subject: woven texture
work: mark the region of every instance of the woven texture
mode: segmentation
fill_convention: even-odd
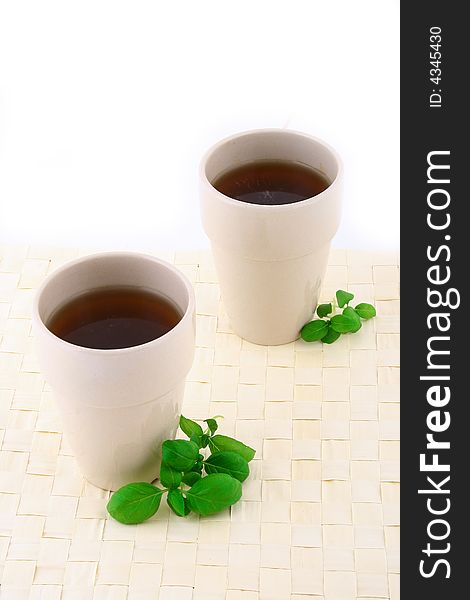
[[[87,252],[33,247],[0,247],[0,575],[2,600],[314,600],[399,599],[399,443],[398,260],[396,254],[333,250],[322,294],[323,301],[330,301],[339,287],[354,292],[358,301],[375,302],[379,316],[365,324],[357,334],[344,336],[332,346],[299,342],[277,347],[261,347],[246,342],[233,334],[219,297],[217,280],[209,252],[156,254],[176,264],[194,284],[197,298],[197,350],[185,390],[184,415],[198,420],[222,413],[221,434],[234,435],[257,450],[241,501],[230,510],[209,518],[177,518],[163,502],[155,518],[138,526],[123,526],[108,517],[105,508],[109,494],[84,482],[62,432],[51,393],[40,374],[32,345],[30,316],[32,295],[46,274],[64,262]]]

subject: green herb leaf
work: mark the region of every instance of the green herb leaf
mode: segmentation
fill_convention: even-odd
[[[328,329],[328,333],[321,339],[322,343],[330,344],[335,342],[341,335],[341,334],[333,329],[330,324]]]
[[[201,474],[203,465],[202,461],[199,461],[195,463],[195,464],[190,470],[189,472],[193,472]]]
[[[198,449],[202,447],[202,437],[204,437],[197,434],[198,433],[193,433],[190,438],[190,441],[197,445],[198,447]]]
[[[211,433],[213,435],[218,428],[218,425],[215,419],[211,418],[205,420],[205,421],[207,424]]]
[[[355,328],[357,324],[356,321],[349,316],[343,315],[336,315],[331,318],[330,324],[332,329],[339,333],[345,333],[352,332]]]
[[[189,439],[194,434],[201,436],[203,433],[202,427],[197,423],[181,415],[180,418],[179,425],[181,429],[187,436]]]
[[[374,306],[368,303],[359,303],[355,308],[356,311],[360,317],[366,320],[372,318],[376,316],[376,310]]]
[[[190,507],[186,505],[185,500],[180,489],[176,489],[169,491],[167,498],[167,503],[173,512],[179,516],[183,517],[190,513]]]
[[[182,480],[185,484],[191,486],[202,477],[199,473],[191,471],[192,472],[186,473],[184,474]]]
[[[343,290],[339,290],[336,292],[336,296],[337,302],[339,307],[342,308],[346,305],[354,298],[354,294],[351,293]]]
[[[204,516],[217,513],[227,508],[237,502],[240,498],[242,494],[242,487],[240,481],[225,473],[214,473],[202,478],[193,485],[187,492],[187,499],[190,509],[199,514]]]
[[[358,314],[353,308],[348,306],[344,309],[342,314],[353,319],[356,323],[355,328],[351,330],[351,334],[356,332],[362,327],[362,323],[360,318]]]
[[[209,446],[212,453],[225,451],[234,452],[240,455],[249,463],[254,458],[256,451],[250,447],[237,440],[227,436],[217,434],[209,439]]]
[[[223,452],[217,452],[209,456],[204,463],[204,467],[207,474],[218,473],[226,473],[242,482],[249,476],[249,469],[248,462],[239,454],[229,451],[225,451]]]
[[[322,318],[327,316],[328,315],[333,311],[332,305],[333,304],[330,303],[326,304],[319,304],[316,310],[318,317]]]
[[[127,484],[117,490],[111,497],[107,505],[107,509],[110,515],[119,522],[126,524],[136,524],[145,521],[156,513],[160,504],[163,490],[149,483],[144,482]]]
[[[168,440],[163,443],[162,448],[162,459],[168,466],[177,471],[188,471],[193,467],[197,460],[199,448],[194,442],[190,441],[177,439],[178,440]]]
[[[170,489],[177,488],[180,484],[182,480],[182,476],[181,472],[174,470],[166,464],[167,463],[162,462],[160,470],[160,476],[159,478],[161,483],[165,488]]]
[[[207,434],[203,434],[201,437],[201,444],[200,448],[204,448],[207,447],[209,440],[210,436]]]
[[[303,326],[300,332],[302,339],[307,342],[311,342],[321,340],[326,334],[328,330],[328,322],[323,320],[313,320]]]

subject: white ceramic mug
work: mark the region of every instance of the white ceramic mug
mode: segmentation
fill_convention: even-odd
[[[55,395],[62,418],[66,438],[85,477],[97,487],[114,490],[125,484],[136,481],[152,481],[158,476],[161,457],[161,443],[175,435],[181,410],[185,378],[193,362],[195,331],[195,304],[193,288],[185,276],[170,264],[151,256],[125,252],[112,252],[92,255],[71,262],[52,273],[42,285],[36,296],[33,309],[33,324],[40,366]],[[174,328],[159,338],[137,346],[107,350],[87,348],[66,342],[52,333],[47,326],[52,314],[70,300],[84,292],[103,287],[121,285],[143,288],[167,297],[179,308],[183,316]]]
[[[341,207],[342,163],[338,155],[328,144],[307,134],[281,129],[262,129],[237,134],[221,141],[211,148],[203,158],[200,169],[202,223],[210,240],[224,303],[234,331],[243,338],[256,344],[276,345],[290,342],[298,338],[301,327],[310,320],[317,304],[320,289],[327,263],[331,240],[336,232],[340,221]],[[331,183],[327,189],[314,197],[292,204],[266,206],[242,202],[222,194],[212,184],[221,174],[237,166],[257,160],[289,160],[318,169],[325,174]]]

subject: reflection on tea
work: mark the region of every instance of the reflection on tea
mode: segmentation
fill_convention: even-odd
[[[259,160],[240,165],[220,175],[211,183],[217,190],[227,196],[246,203],[266,205],[281,205],[295,203],[317,195],[329,187],[330,182],[322,172],[306,165],[286,160]]]

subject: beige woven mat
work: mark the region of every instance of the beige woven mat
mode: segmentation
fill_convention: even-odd
[[[222,433],[237,436],[258,450],[249,480],[244,484],[243,500],[230,511],[208,518],[177,518],[163,504],[156,517],[139,526],[123,526],[108,518],[105,509],[108,494],[86,483],[81,477],[61,431],[50,392],[38,370],[30,333],[30,307],[34,289],[54,267],[85,252],[47,248],[0,248],[0,570],[1,600],[309,600],[398,599],[399,531],[398,261],[396,254],[333,251],[323,291],[324,300],[331,300],[337,287],[353,291],[359,301],[373,301],[379,313],[354,336],[344,336],[332,346],[299,342],[279,347],[259,347],[243,341],[232,333],[220,299],[212,262],[207,252],[159,256],[174,261],[195,285],[198,309],[196,358],[186,386],[184,414],[197,419],[223,413]]]

